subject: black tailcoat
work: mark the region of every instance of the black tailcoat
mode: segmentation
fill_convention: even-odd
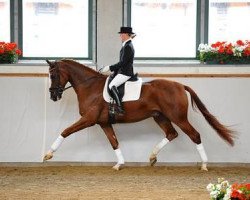
[[[130,40],[125,43],[125,45],[121,48],[120,53],[120,60],[119,62],[115,64],[110,66],[110,70],[113,71],[114,71],[115,74],[122,74],[128,76],[133,76],[134,74],[133,69],[134,51],[133,45],[131,40]]]

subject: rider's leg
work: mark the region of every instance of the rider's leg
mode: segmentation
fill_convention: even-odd
[[[115,101],[117,105],[117,109],[119,114],[124,114],[124,111],[122,103],[120,97],[119,99],[119,94],[117,89],[116,86],[112,86],[110,90]]]
[[[119,97],[119,93],[118,92],[117,87],[126,82],[130,77],[122,74],[117,74],[114,79],[113,79],[109,85],[109,88],[115,100],[118,107],[118,112],[121,114],[125,113],[124,112],[121,101]]]

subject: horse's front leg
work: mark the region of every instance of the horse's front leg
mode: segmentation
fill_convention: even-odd
[[[64,130],[58,137],[51,146],[49,150],[45,156],[44,155],[43,161],[45,161],[51,159],[53,157],[53,153],[58,149],[66,137],[67,137],[73,133],[88,127],[94,124],[93,120],[87,119],[86,117],[82,117],[82,118],[72,125]]]
[[[117,157],[118,162],[117,163],[117,164],[113,166],[113,169],[118,170],[120,170],[124,164],[124,160],[121,150],[119,148],[119,144],[117,139],[115,133],[111,124],[100,124],[101,127],[105,133],[108,139],[114,150]]]

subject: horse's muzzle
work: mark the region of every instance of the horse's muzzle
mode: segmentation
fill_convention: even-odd
[[[54,101],[60,100],[62,97],[63,90],[60,88],[50,88],[50,99]]]
[[[50,99],[54,101],[61,100],[59,99],[62,99],[57,96],[51,96]]]
[[[62,95],[61,93],[51,92],[50,99],[54,101],[57,101],[61,99]]]

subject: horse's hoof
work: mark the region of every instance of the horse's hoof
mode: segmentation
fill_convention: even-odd
[[[153,156],[155,157],[150,157],[150,166],[154,166],[157,161],[157,157]]]
[[[44,156],[43,161],[45,161],[51,159],[53,156],[54,155],[50,152],[48,153]]]
[[[201,167],[201,170],[204,171],[208,171],[207,166],[204,162]]]
[[[111,168],[113,168],[113,169],[118,171],[122,169],[122,164],[117,164]]]

